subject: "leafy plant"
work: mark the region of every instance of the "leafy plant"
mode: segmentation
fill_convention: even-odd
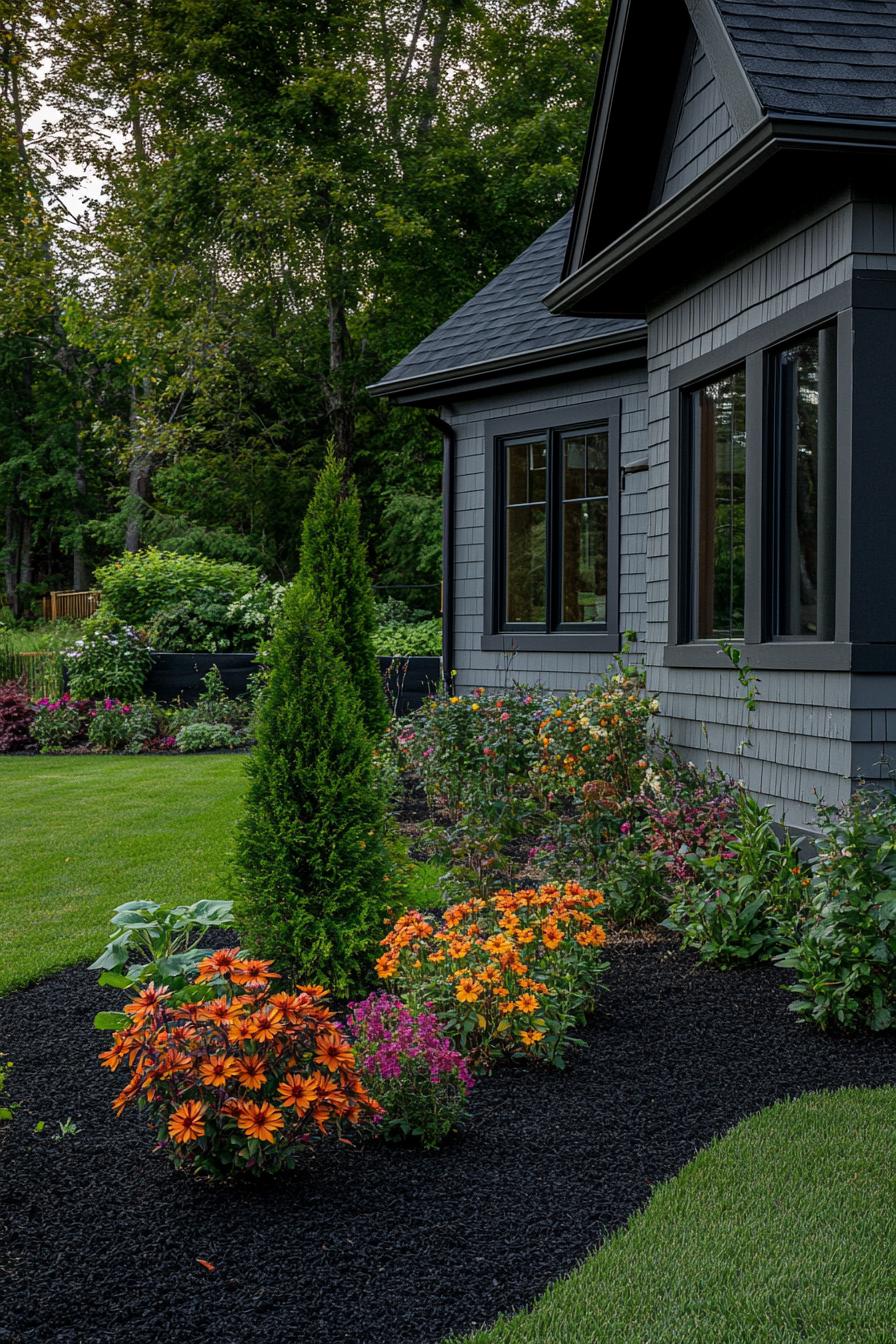
[[[896,798],[863,789],[838,811],[824,806],[818,810],[823,836],[817,847],[808,908],[791,936],[791,946],[775,959],[778,965],[796,972],[796,982],[786,987],[797,996],[791,1010],[820,1027],[868,1027],[878,1031],[892,1025],[896,1000]]]
[[[366,1090],[383,1107],[377,1130],[390,1138],[417,1138],[425,1148],[434,1148],[456,1127],[466,1112],[473,1081],[462,1055],[456,1051],[432,1012],[414,1012],[393,995],[372,992],[364,1001],[350,1005],[347,1026],[354,1048],[358,1074]]]
[[[359,695],[340,655],[328,617],[298,581],[289,588],[269,654],[269,679],[256,722],[257,744],[249,763],[250,786],[238,837],[236,877],[240,923],[257,947],[303,979],[323,979],[341,996],[360,984],[393,892],[383,798],[374,770],[370,741],[364,728]]]
[[[664,857],[649,845],[649,824],[643,821],[633,824],[628,821],[621,823],[619,837],[608,853],[603,888],[605,892],[607,916],[616,925],[623,928],[639,929],[658,921],[666,910],[670,892],[670,873]]]
[[[500,1055],[530,1056],[562,1068],[569,1045],[582,1043],[572,1036],[572,1029],[585,1021],[606,967],[602,951],[607,935],[596,917],[604,903],[603,894],[568,882],[563,888],[547,883],[537,890],[499,891],[489,899],[473,898],[450,907],[438,922],[413,911],[401,916],[383,942],[385,950],[376,967],[379,977],[393,982],[410,1009],[420,1012],[430,1005],[452,1039],[475,1068],[488,1068]]]
[[[384,657],[437,656],[441,653],[442,641],[442,624],[440,618],[429,618],[418,622],[396,622],[388,624],[378,625],[373,634],[373,645],[375,654]]]
[[[151,664],[149,649],[133,627],[103,612],[99,612],[83,626],[83,635],[63,656],[67,668],[69,688],[75,697],[84,699],[112,697],[127,701],[138,699]]]
[[[183,753],[225,749],[231,749],[241,744],[243,738],[239,732],[226,723],[209,723],[200,722],[184,725],[175,736],[176,749]]]
[[[198,967],[208,952],[199,945],[210,929],[230,927],[233,923],[233,901],[203,899],[190,905],[164,906],[150,900],[139,900],[125,903],[117,907],[111,919],[114,933],[106,947],[88,969],[101,971],[100,984],[121,988],[131,988],[151,980],[164,981],[169,989],[176,990],[192,983]],[[100,1029],[114,1026],[118,1015],[101,1014],[96,1024]]]
[[[89,702],[74,702],[67,691],[57,700],[40,699],[35,706],[35,713],[31,726],[31,735],[43,754],[57,754],[72,746],[83,736],[85,729],[85,716],[89,709]]]
[[[312,1141],[379,1114],[377,1103],[369,1097],[355,1069],[353,1051],[335,1021],[321,986],[304,986],[275,993],[270,962],[248,959],[233,947],[212,953],[198,964],[194,999],[175,998],[167,985],[146,984],[125,1007],[125,1024],[115,1033],[112,1046],[99,1056],[104,1066],[114,1071],[123,1063],[132,1076],[112,1104],[118,1115],[132,1102],[145,1113],[156,1130],[159,1147],[176,1167],[212,1179],[240,1172],[265,1173],[292,1167],[297,1157]]]
[[[743,790],[737,793],[737,815],[727,847],[721,851],[688,857],[694,879],[678,883],[665,925],[681,934],[684,945],[696,947],[702,959],[728,965],[774,955],[782,947],[783,929],[792,925],[803,898],[805,877],[796,844],[786,831],[779,835],[769,811]]]
[[[341,658],[359,697],[362,721],[372,740],[377,740],[387,725],[389,713],[373,643],[375,620],[373,591],[360,529],[360,502],[354,481],[348,475],[345,461],[337,457],[331,445],[304,520],[299,584],[328,623],[333,653]]]
[[[0,753],[28,750],[32,745],[31,726],[35,716],[35,710],[27,694],[17,682],[10,682],[0,686]]]
[[[158,713],[155,706],[146,702],[132,705],[107,697],[88,712],[88,742],[96,749],[107,752],[123,751],[132,754],[139,752],[144,742],[153,738],[157,729]]]

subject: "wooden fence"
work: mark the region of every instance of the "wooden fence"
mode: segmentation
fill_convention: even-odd
[[[74,621],[83,620],[94,614],[100,602],[100,592],[95,589],[85,591],[54,591],[44,596],[42,600],[44,619],[50,621],[64,619]]]
[[[63,666],[60,654],[54,651],[25,651],[15,650],[5,644],[0,630],[0,685],[12,681],[21,684],[32,698],[39,699],[43,697],[54,699],[61,695],[63,688]]]

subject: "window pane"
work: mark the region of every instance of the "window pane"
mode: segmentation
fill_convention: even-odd
[[[564,499],[569,499],[605,497],[608,492],[608,435],[606,431],[594,431],[586,433],[564,436]]]
[[[607,609],[608,506],[606,500],[589,500],[564,504],[563,527],[563,600],[562,621],[568,623],[602,623],[606,621]]]
[[[746,484],[745,371],[743,367],[693,393],[695,514],[696,576],[696,638],[743,638],[744,627],[745,488]]]
[[[514,443],[506,445],[507,461],[507,505],[527,504],[534,502],[544,502],[546,498],[546,442],[542,439],[529,442]]]
[[[506,510],[506,622],[544,623],[546,618],[545,575],[546,513],[544,505],[512,507]]]
[[[825,556],[825,545],[833,546],[833,509],[835,497],[835,436],[834,413],[835,379],[833,331],[821,331],[777,354],[776,411],[778,434],[778,494],[777,517],[778,541],[778,609],[777,633],[782,636],[832,638],[833,598],[832,552]]]

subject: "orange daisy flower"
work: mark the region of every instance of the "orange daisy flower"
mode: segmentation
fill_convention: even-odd
[[[544,1038],[544,1032],[533,1030],[525,1030],[520,1033],[520,1038],[522,1042],[526,1047],[530,1047],[536,1044]]]
[[[335,1033],[327,1033],[316,1038],[316,1048],[314,1056],[314,1062],[325,1066],[330,1072],[334,1072],[341,1068],[348,1068],[354,1065],[354,1055],[351,1048],[342,1037]]]
[[[196,983],[205,983],[219,977],[229,977],[239,957],[240,949],[237,947],[217,950],[201,961],[197,969]]]
[[[203,1118],[206,1107],[198,1101],[187,1101],[175,1109],[168,1121],[168,1134],[176,1143],[185,1143],[194,1141],[204,1135],[205,1129]]]
[[[530,993],[525,993],[516,1000],[515,1006],[517,1011],[526,1014],[532,1014],[537,1010],[539,1003],[538,999]]]
[[[124,1012],[132,1017],[137,1025],[141,1025],[147,1017],[153,1015],[172,994],[166,985],[157,986],[151,981],[142,992],[130,1003],[125,1006]]]
[[[166,1051],[159,1060],[157,1071],[157,1076],[162,1079],[172,1077],[175,1073],[184,1071],[192,1067],[193,1061],[189,1054],[172,1048]]]
[[[247,988],[263,989],[267,982],[280,977],[278,973],[273,973],[268,969],[272,964],[272,960],[248,959],[239,959],[232,964],[231,975],[234,982]]]
[[[208,1021],[226,1028],[230,1023],[233,1010],[230,1002],[224,995],[202,1005],[198,1015],[200,1019]]]
[[[253,1091],[257,1090],[265,1083],[267,1076],[261,1060],[254,1056],[244,1058],[238,1063],[236,1075],[239,1083],[248,1090]]]
[[[239,1018],[235,1021],[232,1021],[228,1028],[228,1040],[234,1044],[243,1044],[252,1039],[252,1031],[250,1021],[244,1018]]]
[[[315,1102],[318,1096],[318,1087],[312,1078],[306,1078],[300,1074],[290,1073],[285,1077],[283,1082],[278,1085],[278,1092],[283,1105],[293,1107],[299,1115],[304,1115]]]
[[[228,1056],[220,1055],[213,1055],[200,1065],[199,1072],[202,1082],[209,1086],[220,1087],[225,1087],[230,1079],[237,1074],[239,1067],[238,1061]]]
[[[103,1067],[107,1068],[114,1072],[122,1061],[127,1051],[124,1043],[117,1040],[113,1046],[106,1050],[101,1052],[98,1057]]]
[[[276,1131],[284,1127],[284,1119],[282,1113],[268,1101],[261,1102],[243,1102],[237,1120],[238,1127],[249,1137],[264,1142],[276,1142]]]
[[[283,1016],[279,1008],[273,1005],[268,1005],[254,1014],[248,1019],[248,1023],[251,1037],[260,1042],[272,1041],[279,1032],[282,1022]]]
[[[482,988],[473,977],[468,976],[461,979],[458,984],[456,990],[456,997],[458,1001],[463,1003],[470,1002],[474,1002],[481,996]]]

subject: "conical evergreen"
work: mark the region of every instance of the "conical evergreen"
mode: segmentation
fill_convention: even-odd
[[[373,591],[360,529],[360,503],[355,483],[349,476],[344,462],[335,455],[331,444],[304,521],[299,579],[333,627],[334,651],[343,658],[359,695],[365,727],[373,740],[378,739],[388,724],[389,712],[373,644],[375,617]]]
[[[252,951],[275,959],[278,969],[292,973],[298,981],[322,982],[342,997],[357,987],[370,966],[389,893],[389,867],[382,796],[374,776],[370,743],[363,724],[359,697],[342,658],[336,653],[333,626],[305,588],[296,580],[288,590],[270,651],[268,684],[257,724],[257,744],[249,764],[250,785],[237,848],[237,910],[239,925]]]

